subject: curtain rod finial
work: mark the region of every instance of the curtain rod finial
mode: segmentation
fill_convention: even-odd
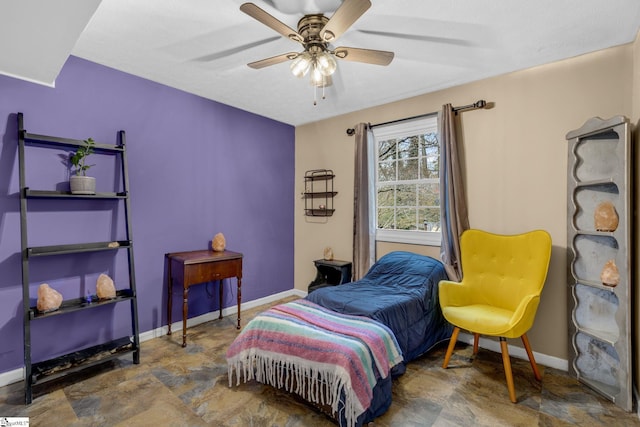
[[[355,133],[355,129],[353,128],[348,128],[346,131],[347,135],[349,136],[353,136]]]

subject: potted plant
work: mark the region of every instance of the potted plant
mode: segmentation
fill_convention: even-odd
[[[95,141],[91,138],[87,139],[83,140],[84,145],[79,147],[75,152],[70,154],[70,163],[74,168],[75,175],[70,176],[70,188],[72,194],[95,194],[95,178],[93,177],[86,176],[86,171],[94,165],[87,164],[86,161],[88,156],[94,152]]]

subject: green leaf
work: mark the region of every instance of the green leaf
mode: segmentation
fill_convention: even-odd
[[[89,165],[85,164],[86,157],[93,153],[93,148],[95,145],[95,141],[91,138],[83,140],[84,146],[79,146],[76,152],[70,155],[70,163],[75,167],[75,171],[76,175],[86,176],[86,171],[95,164]]]

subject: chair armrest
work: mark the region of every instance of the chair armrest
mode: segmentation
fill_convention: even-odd
[[[523,299],[514,312],[510,322],[512,326],[508,334],[504,334],[506,338],[518,338],[527,332],[533,325],[540,300],[539,295],[530,295]]]
[[[456,282],[443,280],[439,282],[439,300],[441,307],[456,306],[468,305],[469,295],[470,293],[467,285],[463,282]]]

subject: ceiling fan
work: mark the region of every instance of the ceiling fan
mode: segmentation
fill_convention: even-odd
[[[350,47],[338,47],[334,49],[329,45],[336,40],[361,16],[371,7],[371,2],[367,0],[345,0],[329,19],[322,14],[308,14],[299,19],[297,31],[291,28],[259,7],[252,3],[245,3],[240,6],[240,10],[289,39],[301,44],[304,49],[302,52],[291,52],[249,63],[249,67],[259,69],[287,61],[291,61],[290,68],[295,77],[303,77],[310,73],[312,85],[323,88],[331,84],[331,76],[335,71],[337,67],[336,59],[386,66],[392,61],[394,56],[394,52]]]

